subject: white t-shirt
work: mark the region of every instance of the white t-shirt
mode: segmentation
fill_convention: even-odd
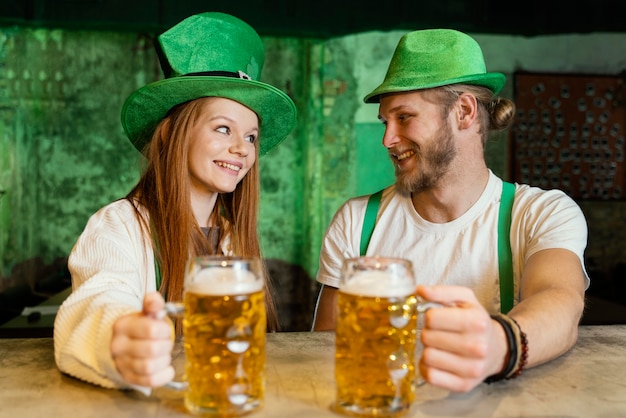
[[[419,284],[462,285],[472,288],[481,304],[492,314],[500,311],[500,302],[497,248],[498,244],[498,215],[503,182],[491,172],[488,183],[477,202],[459,218],[447,223],[432,223],[423,219],[415,210],[409,197],[396,193],[395,185],[386,188],[382,196],[375,228],[368,247],[366,255],[388,256],[412,260],[415,275]],[[510,237],[513,260],[515,304],[519,301],[519,283],[523,267],[530,256],[539,251],[550,248],[560,248],[569,250],[579,256],[588,287],[589,279],[584,268],[584,252],[587,242],[587,225],[584,215],[578,205],[568,196],[560,190],[544,190],[526,185],[516,184]],[[317,280],[324,285],[338,287],[341,268],[344,259],[359,256],[361,235],[368,195],[350,199],[336,213],[324,237]]]

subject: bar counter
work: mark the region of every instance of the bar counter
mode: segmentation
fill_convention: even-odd
[[[478,417],[565,417],[569,418],[626,417],[626,325],[580,326],[579,342],[569,353],[547,364],[525,371],[518,379],[490,384],[483,384],[466,394],[456,394],[426,384],[418,389],[417,399],[407,417]],[[52,338],[31,338],[27,339],[0,339],[0,417],[32,418],[37,417],[160,417],[189,417],[184,408],[181,394],[160,388],[145,396],[137,392],[103,389],[61,374],[54,363]],[[267,381],[266,400],[263,409],[247,416],[251,418],[305,418],[340,417],[330,409],[334,398],[334,332],[300,333],[276,333],[267,335]]]

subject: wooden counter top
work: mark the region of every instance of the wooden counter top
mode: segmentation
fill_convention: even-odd
[[[478,418],[511,417],[626,417],[626,325],[581,326],[579,341],[572,351],[551,363],[525,371],[519,379],[480,386],[466,394],[456,394],[427,385],[419,387],[417,399],[408,417],[474,417]],[[149,398],[137,392],[102,389],[61,374],[54,363],[52,338],[20,339],[0,339],[0,417],[101,417],[105,418],[144,417],[188,417],[182,402],[182,395],[165,389],[156,389]],[[316,418],[340,416],[329,410],[335,394],[334,377],[334,333],[271,333],[267,337],[267,380],[266,403],[262,410],[248,416],[252,418],[263,417]]]

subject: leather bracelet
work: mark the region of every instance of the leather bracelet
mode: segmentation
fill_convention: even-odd
[[[506,379],[513,379],[517,377],[521,374],[525,367],[527,363],[528,355],[528,342],[526,333],[524,333],[519,325],[515,319],[508,317],[514,324],[516,328],[516,335],[519,340],[518,343],[518,358],[514,367],[514,369],[510,374],[506,376]]]
[[[498,322],[503,328],[507,339],[508,349],[508,358],[506,366],[504,367],[502,371],[496,374],[492,375],[485,379],[485,383],[489,384],[497,381],[505,379],[510,375],[515,372],[518,358],[518,345],[516,339],[516,334],[510,321],[509,318],[501,314],[491,315],[491,318]]]

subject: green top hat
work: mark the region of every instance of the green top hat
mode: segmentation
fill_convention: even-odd
[[[430,29],[411,32],[403,36],[396,48],[383,83],[364,98],[365,103],[378,103],[382,94],[424,89],[460,83],[484,86],[488,88],[495,94],[499,93],[505,82],[505,76],[501,73],[487,73],[483,55],[480,46],[473,38],[456,30],[444,29]]]
[[[232,99],[253,110],[259,117],[261,134],[260,155],[264,154],[285,139],[295,125],[296,108],[292,100],[283,92],[277,88],[259,81],[265,57],[262,40],[253,28],[238,18],[223,13],[209,12],[188,17],[159,36],[156,47],[165,79],[151,83],[133,92],[127,99],[122,109],[121,116],[122,125],[131,142],[140,152],[150,140],[157,125],[172,107],[190,100],[211,96]]]

